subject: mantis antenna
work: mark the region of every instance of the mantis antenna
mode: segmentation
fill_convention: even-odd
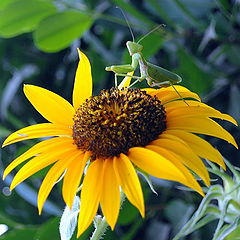
[[[141,38],[140,37],[140,41],[139,39],[137,43],[141,43],[139,42],[141,41],[153,32],[160,28],[160,27],[164,27],[167,25],[163,24],[161,24],[159,25],[150,31]]]
[[[116,6],[116,8],[118,8],[121,12],[122,13],[127,24],[129,28],[133,41],[134,42],[135,42],[135,38],[131,27],[127,18],[127,17],[124,12],[120,7]]]

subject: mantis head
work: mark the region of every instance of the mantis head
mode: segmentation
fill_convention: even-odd
[[[143,46],[138,43],[130,41],[126,41],[128,42],[126,43],[130,56],[134,55],[133,54],[141,52],[143,48]]]

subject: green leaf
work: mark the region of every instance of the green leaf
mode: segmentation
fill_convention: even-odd
[[[222,227],[218,233],[217,231],[217,236],[214,237],[213,240],[226,240],[227,235],[228,236],[237,229],[240,224],[240,217],[239,217],[237,218],[236,218],[234,222],[230,224],[227,224]],[[234,238],[231,240],[235,240]]]
[[[235,240],[239,239],[240,228],[240,224],[237,228],[226,237],[226,240]]]
[[[137,19],[141,21],[146,24],[150,25],[154,25],[154,24],[149,18],[145,16],[146,15],[140,12],[134,7],[133,6],[132,4],[127,2],[123,0],[112,0],[112,1],[115,5],[119,7],[125,11],[129,13]]]
[[[5,7],[14,1],[17,1],[15,0],[1,0],[0,3],[0,10],[4,9]]]
[[[168,12],[167,12],[160,6],[158,1],[156,0],[148,0],[148,2],[152,7],[154,10],[158,12],[159,17],[161,17],[165,22],[169,26],[175,27],[175,25],[176,25],[174,21],[169,17]]]
[[[29,240],[33,240],[36,232],[37,230],[37,228],[24,228],[22,229],[18,229],[7,232],[7,233],[0,237],[1,240],[15,240],[19,239],[20,240],[20,239]]]
[[[183,79],[183,80],[182,84],[187,87],[196,92],[201,93],[205,92],[211,87],[213,79],[211,75],[206,72],[206,71],[193,55],[192,55],[183,48],[179,46],[178,52],[179,62],[180,66],[176,69],[176,73],[180,75]]]
[[[52,239],[56,240],[60,240],[60,236],[58,230],[60,218],[58,217],[57,217],[50,220],[46,223],[39,227],[38,230],[33,239],[41,240]]]
[[[64,12],[58,13],[47,18],[42,21],[41,22],[38,27],[34,33],[34,39],[35,43],[39,49],[48,52],[55,52],[63,49],[67,47],[71,44],[74,39],[78,38],[87,30],[88,30],[91,25],[93,20],[91,16],[85,13],[73,10],[69,10]]]
[[[9,216],[2,212],[0,212],[0,222],[5,224],[9,226],[7,227],[13,228],[17,227],[19,228],[24,226],[20,224],[21,223],[16,222],[9,217]]]
[[[11,132],[6,128],[4,126],[0,125],[0,137],[8,137],[6,136],[10,135]]]
[[[20,34],[32,31],[38,24],[42,19],[50,15],[55,13],[57,11],[55,6],[47,1],[41,0],[28,1],[22,0],[17,0],[6,6],[0,13],[0,35],[7,38],[13,37]]]
[[[131,204],[130,204],[128,200],[126,199],[123,204],[122,208],[119,215],[118,224],[122,225],[126,225],[131,224],[134,220],[139,218],[139,214],[137,209]]]
[[[139,43],[144,47],[142,52],[146,60],[151,57],[156,53],[157,53],[162,46],[165,40],[164,37],[164,31],[163,27],[156,31],[156,32],[151,34],[145,38]]]

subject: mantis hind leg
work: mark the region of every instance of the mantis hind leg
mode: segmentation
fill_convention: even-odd
[[[175,91],[180,98],[182,99],[185,104],[189,106],[189,105],[186,101],[181,95],[175,87],[173,83],[169,81],[167,81],[159,83],[152,82],[150,81],[154,79],[150,78],[152,79],[148,80],[148,84],[152,87],[156,86],[161,87],[166,87],[170,85]]]
[[[189,106],[189,105],[186,101],[177,90],[174,85],[170,82],[169,83],[173,88],[181,99],[182,99],[184,103],[186,103],[187,106]]]

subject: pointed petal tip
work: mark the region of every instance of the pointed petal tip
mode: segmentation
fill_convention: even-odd
[[[222,168],[225,172],[226,170],[226,166],[224,162],[222,162],[224,163],[219,166]]]
[[[116,221],[114,222],[107,222],[110,227],[113,232],[116,224]]]
[[[84,233],[86,229],[78,229],[77,234],[77,238],[78,238]]]
[[[202,191],[196,191],[203,197],[205,197],[205,193],[201,190]]]
[[[230,143],[230,141],[227,142],[233,145],[236,149],[239,149],[238,145],[234,138],[233,139]]]
[[[23,84],[23,88],[24,94],[25,92],[29,87],[33,86],[35,85],[27,84]]]
[[[2,147],[3,148],[12,143],[10,142],[12,141],[8,141],[8,137],[7,137],[2,144],[1,148]]]
[[[80,59],[81,53],[81,52],[79,48],[77,48],[78,54]]]
[[[145,210],[144,205],[142,210],[140,210],[140,215],[141,213],[142,218],[145,218]]]
[[[80,61],[85,55],[85,54],[78,48],[77,49]]]
[[[5,172],[7,171],[4,171],[2,178],[2,180],[5,180],[7,175],[9,174]]]
[[[114,231],[115,224],[114,226],[111,226],[109,223],[109,225],[112,231]]]
[[[39,206],[38,209],[38,214],[41,215],[42,214],[42,207],[40,208]]]
[[[11,192],[16,186],[16,184],[13,185],[12,182],[9,188]]]

